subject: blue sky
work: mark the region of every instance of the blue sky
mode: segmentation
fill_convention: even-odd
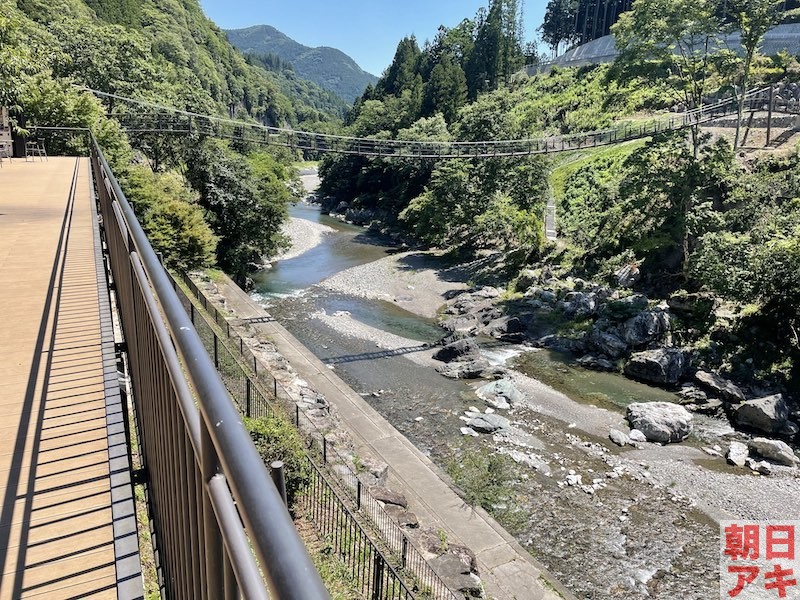
[[[412,34],[416,35],[421,45],[426,39],[432,39],[439,25],[456,26],[464,17],[472,18],[480,7],[488,7],[488,0],[202,0],[201,4],[209,18],[225,29],[239,28],[260,24],[271,25],[301,43],[310,46],[329,46],[337,48],[352,56],[360,66],[369,72],[379,75],[391,62],[398,42],[404,37]],[[529,41],[536,36],[535,29],[541,24],[547,0],[525,0],[526,35]]]

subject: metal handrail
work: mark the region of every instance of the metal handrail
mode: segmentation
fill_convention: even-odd
[[[128,239],[126,248],[109,248],[110,252],[128,253],[135,277],[153,296],[144,302],[160,338],[162,355],[174,377],[184,369],[195,395],[194,403],[184,393],[178,393],[179,402],[196,463],[202,475],[204,519],[209,519],[209,507],[216,517],[217,533],[205,530],[198,541],[204,548],[181,549],[178,554],[205,559],[205,565],[191,565],[206,576],[200,587],[211,599],[236,588],[248,597],[267,597],[259,571],[263,572],[271,598],[323,599],[329,596],[258,453],[211,360],[172,286],[166,273],[111,170],[95,137],[90,132],[90,146],[97,170],[97,188],[103,187],[115,210],[103,211],[115,220]],[[191,566],[173,565],[174,571],[187,573]],[[208,541],[220,540],[225,548],[210,547]],[[260,563],[254,563],[251,544]],[[179,465],[176,470],[179,474],[186,465]],[[230,580],[231,576],[236,578],[235,587]],[[177,354],[169,354],[173,346]]]

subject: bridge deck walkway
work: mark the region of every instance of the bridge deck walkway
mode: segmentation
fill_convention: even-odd
[[[114,339],[87,158],[51,157],[48,161],[5,161],[0,172],[0,492],[3,501],[0,522],[0,598],[141,598],[141,571],[114,351]]]

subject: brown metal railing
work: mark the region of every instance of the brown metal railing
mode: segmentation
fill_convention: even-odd
[[[117,182],[94,137],[90,135],[91,164],[103,222],[104,239],[127,348],[143,466],[158,545],[166,597],[191,599],[274,598],[320,599],[329,597],[298,535],[292,521],[213,364]]]

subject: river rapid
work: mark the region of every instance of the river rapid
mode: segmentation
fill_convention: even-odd
[[[668,447],[646,444],[642,450],[619,449],[606,439],[610,426],[622,427],[624,407],[632,401],[676,400],[671,393],[634,382],[619,375],[587,371],[571,364],[567,357],[546,351],[521,353],[521,347],[490,345],[483,353],[498,365],[513,358],[513,381],[527,394],[527,401],[504,414],[514,423],[511,434],[475,437],[462,436],[463,414],[472,407],[486,408],[475,392],[475,383],[449,380],[432,369],[429,347],[444,335],[434,322],[403,310],[396,301],[368,299],[326,289],[318,284],[336,273],[390,256],[391,248],[379,236],[320,214],[317,206],[301,203],[291,209],[291,216],[332,228],[312,250],[253,275],[256,285],[254,296],[283,325],[426,454],[445,469],[477,454],[503,455],[511,473],[489,508],[519,541],[580,598],[674,598],[702,600],[719,596],[719,528],[713,517],[778,518],[789,501],[797,502],[797,479],[781,478],[754,483],[755,477],[731,470],[722,460],[711,460],[699,447],[714,445],[721,435],[735,435],[720,422],[700,419],[697,432],[688,443]],[[774,498],[774,505],[762,506],[765,495]]]

